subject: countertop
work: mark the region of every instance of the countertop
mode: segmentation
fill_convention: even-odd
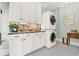
[[[45,32],[46,31],[36,31],[34,32],[11,32],[7,34],[9,35],[20,34],[22,34],[33,33]]]

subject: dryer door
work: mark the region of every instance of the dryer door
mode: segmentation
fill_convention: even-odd
[[[55,16],[52,16],[51,14],[50,18],[50,22],[53,26],[54,25],[56,21]]]
[[[55,33],[52,33],[50,37],[50,41],[53,42],[55,41],[56,35]]]

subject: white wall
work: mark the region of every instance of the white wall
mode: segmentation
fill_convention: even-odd
[[[8,36],[6,36],[8,33],[8,26],[9,14],[9,3],[7,2],[2,2],[2,12],[3,10],[2,16],[1,29],[2,37],[4,37],[4,38]]]
[[[0,55],[5,55],[9,53],[8,51],[9,51],[8,47],[9,48],[7,40],[8,38],[7,39],[8,29],[8,25],[9,13],[9,3],[7,2],[2,2],[2,10],[3,12],[1,16],[3,18],[0,20],[1,22],[0,26],[1,24],[0,30],[1,28],[1,40],[5,40],[4,41],[1,46],[2,54]]]
[[[1,32],[1,22],[2,16],[0,12],[0,14],[0,34]],[[2,9],[2,3],[0,3],[0,9]]]

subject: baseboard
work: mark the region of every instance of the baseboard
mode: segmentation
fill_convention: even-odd
[[[62,39],[60,38],[56,38],[56,41],[62,42]]]
[[[79,47],[79,42],[76,42],[70,41],[70,45]],[[62,43],[62,39],[61,38],[57,38],[56,42],[57,41],[58,41]]]
[[[0,48],[0,56],[4,56],[9,54],[9,49],[1,50]]]
[[[79,47],[79,43],[78,42],[74,42],[72,41],[71,40],[70,45]]]

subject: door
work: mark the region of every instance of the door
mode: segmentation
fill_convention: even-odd
[[[32,38],[30,33],[26,34],[24,34],[23,41],[23,45],[24,55],[25,55],[31,52],[32,46]]]
[[[52,34],[51,32],[50,39],[50,40],[52,44],[54,42],[56,38],[56,34],[53,32]]]
[[[56,21],[55,16],[51,15],[50,18],[50,22],[52,25],[56,25],[55,24]]]
[[[23,54],[23,40],[21,36],[22,35],[11,35],[13,36],[8,36],[10,37],[9,42],[9,52],[11,56],[22,56]]]

